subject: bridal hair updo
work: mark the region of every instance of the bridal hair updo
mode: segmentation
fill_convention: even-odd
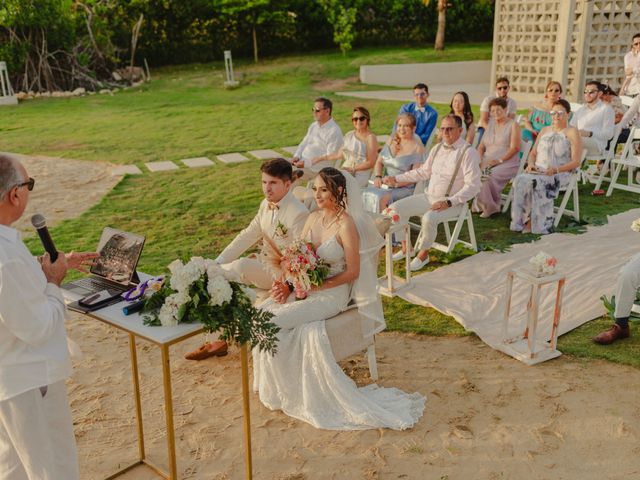
[[[346,179],[342,173],[337,169],[333,167],[325,167],[317,174],[321,177],[325,184],[336,200],[338,207],[346,210]]]
[[[287,160],[283,158],[275,158],[264,161],[261,167],[261,172],[265,173],[270,176],[280,179],[284,181],[292,181],[293,168],[291,163]]]

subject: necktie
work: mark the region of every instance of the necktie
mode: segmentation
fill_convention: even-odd
[[[277,210],[279,209],[279,205],[273,202],[268,202],[268,209],[271,210]]]
[[[416,107],[416,111],[419,112],[420,112],[424,113],[425,111],[425,107]]]

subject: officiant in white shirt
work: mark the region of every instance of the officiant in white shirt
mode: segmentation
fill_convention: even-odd
[[[297,148],[292,160],[293,165],[302,169],[305,173],[305,178],[312,178],[324,167],[334,166],[335,161],[329,160],[329,157],[339,151],[343,145],[343,134],[339,126],[332,118],[332,103],[328,98],[320,97],[315,100],[312,110],[315,120],[309,127],[307,133],[302,141]]]
[[[25,167],[12,157],[0,154],[0,478],[4,480],[77,480],[79,473],[73,425],[64,381],[72,373],[64,324],[65,306],[59,287],[69,268],[79,268],[99,255],[95,253],[60,254],[53,264],[46,253],[39,261],[32,256],[20,238],[19,232],[10,226],[23,215],[36,181],[28,177]]]

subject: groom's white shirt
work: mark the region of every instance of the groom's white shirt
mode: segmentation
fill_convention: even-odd
[[[239,233],[236,237],[222,252],[217,259],[219,263],[228,263],[234,261],[244,252],[262,240],[266,234],[280,249],[301,236],[302,230],[309,212],[305,206],[290,191],[277,203],[278,209],[269,209],[269,202],[265,199],[261,202],[258,212],[249,225]],[[280,223],[286,230],[285,234],[277,227]]]

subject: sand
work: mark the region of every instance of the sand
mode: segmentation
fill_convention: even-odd
[[[254,469],[255,479],[301,480],[324,479],[640,479],[640,370],[600,361],[583,361],[564,356],[531,368],[496,351],[473,337],[449,338],[383,333],[376,338],[381,384],[427,395],[425,415],[415,428],[407,431],[375,430],[360,432],[323,431],[263,407],[255,394],[251,399]],[[70,313],[67,331],[85,353],[74,361],[74,373],[68,384],[83,479],[102,479],[137,458],[136,431],[127,335],[90,318]],[[232,347],[228,356],[197,362],[183,360],[182,355],[202,343],[202,335],[171,347],[178,467],[180,479],[244,479],[240,364],[238,348]],[[31,175],[39,179],[28,211],[45,213],[50,223],[77,216],[111,189],[119,179],[110,174],[110,165],[39,158],[24,160]],[[167,468],[160,354],[158,348],[141,340],[138,345],[147,454],[151,460]],[[341,363],[347,372],[361,385],[368,383],[366,361],[356,357]],[[142,480],[159,478],[146,468],[139,467],[119,478]]]

